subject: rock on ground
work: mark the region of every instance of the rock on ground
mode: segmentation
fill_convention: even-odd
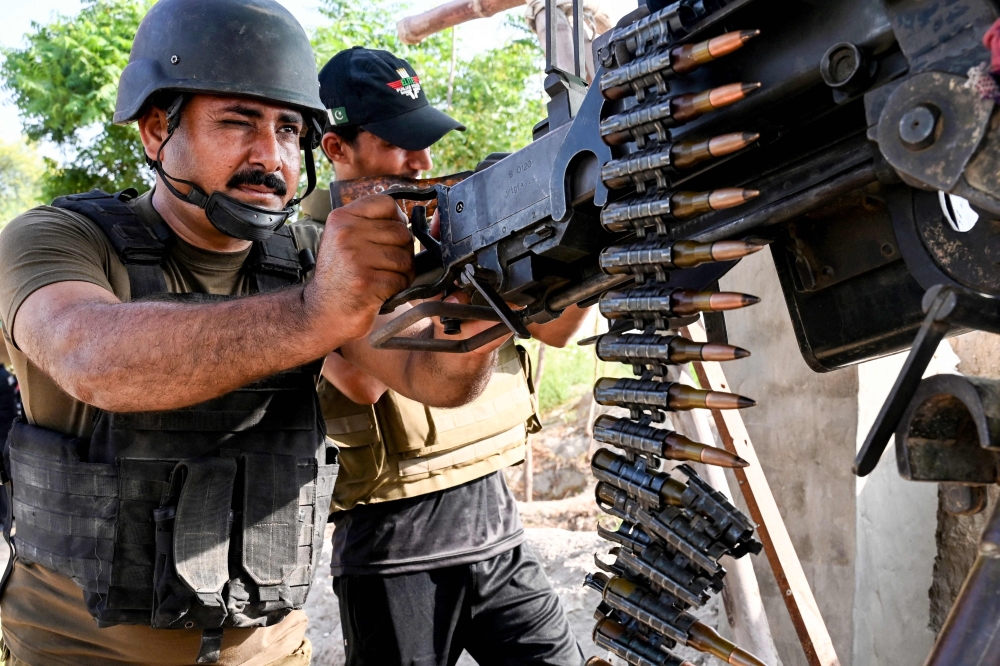
[[[571,531],[555,528],[530,528],[526,529],[528,542],[538,557],[549,579],[559,596],[572,628],[586,657],[598,655],[607,658],[607,653],[597,648],[589,638],[594,624],[593,613],[599,602],[599,593],[582,586],[586,573],[596,570],[593,561],[594,552],[607,551],[609,544],[590,531]],[[337,599],[332,590],[325,565],[314,580],[314,586],[305,609],[309,617],[308,637],[313,644],[313,663],[319,666],[341,666],[346,662]],[[718,627],[719,605],[717,594],[708,605],[694,614],[711,627]],[[708,666],[710,657],[684,648],[674,650],[677,656],[686,658],[697,666]],[[459,666],[469,666],[477,663],[465,652],[458,662]],[[328,530],[322,562],[327,563],[331,556]]]

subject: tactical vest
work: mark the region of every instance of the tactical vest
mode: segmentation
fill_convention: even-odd
[[[358,504],[374,503],[422,495],[462,484],[523,461],[527,435],[540,430],[526,352],[511,342],[500,347],[496,370],[483,394],[467,405],[452,410],[428,407],[388,390],[375,405],[360,405],[351,401],[328,382],[322,382],[319,393],[328,435],[339,446],[341,470],[335,487],[332,510],[347,510]]]
[[[330,498],[338,470],[337,451],[326,438],[315,387],[320,365],[316,363],[267,378],[200,404],[171,411],[127,413],[97,412],[93,435],[88,441],[19,421],[11,431],[3,456],[13,499],[9,508],[17,525],[13,541],[17,559],[45,566],[73,579],[83,589],[86,606],[99,625],[141,624],[163,629],[199,629],[203,631],[198,664],[218,661],[223,627],[253,627],[273,625],[304,604],[321,551]],[[126,203],[135,191],[111,195],[97,191],[58,199],[52,205],[84,214],[102,229],[128,271],[132,299],[165,297],[167,290],[161,265],[172,237],[166,225],[151,229],[143,223]],[[253,248],[247,265],[257,293],[297,284],[312,267],[307,253],[298,253],[287,226]],[[205,295],[170,295],[182,300],[206,300]]]

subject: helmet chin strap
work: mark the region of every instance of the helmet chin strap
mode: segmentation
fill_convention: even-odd
[[[283,209],[276,211],[244,203],[219,191],[215,191],[210,195],[191,181],[171,176],[165,172],[162,163],[162,154],[165,146],[172,137],[179,124],[181,107],[185,96],[179,95],[166,110],[168,135],[159,148],[156,159],[151,164],[167,189],[177,198],[204,210],[207,218],[218,231],[230,237],[252,241],[261,241],[268,238],[287,221],[294,211],[294,207],[314,190],[316,181],[313,147],[315,127],[310,126],[301,142],[304,151],[307,177],[307,190],[303,196],[292,199]],[[177,190],[170,181],[186,184],[190,189],[186,195]]]

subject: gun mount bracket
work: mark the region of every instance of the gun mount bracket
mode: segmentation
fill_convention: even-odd
[[[436,301],[431,301],[417,305],[376,330],[369,337],[370,344],[376,349],[441,352],[450,353],[465,353],[472,351],[509,333],[508,327],[501,323],[466,339],[454,340],[408,337],[399,335],[405,330],[424,319],[435,316],[461,320],[500,321],[499,317],[492,307],[469,305]]]
[[[960,287],[949,285],[936,285],[927,291],[923,300],[923,308],[926,315],[901,371],[894,384],[854,462],[853,471],[857,476],[865,476],[872,472],[878,463],[891,437],[896,431],[921,383],[921,378],[940,343],[953,328],[971,328],[1000,334],[1000,298],[985,295]]]
[[[885,158],[903,178],[924,188],[949,192],[958,184],[966,166],[985,135],[994,103],[983,99],[973,90],[965,87],[966,79],[955,75],[927,71],[903,81],[890,95],[881,113],[877,128],[878,144]]]

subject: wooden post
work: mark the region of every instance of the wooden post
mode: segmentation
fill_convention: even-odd
[[[457,45],[456,26],[451,27],[451,55],[448,86],[447,91],[446,106],[448,110],[451,110],[453,103],[453,98],[456,63],[456,49]]]
[[[727,621],[733,632],[735,642],[767,664],[777,664],[779,659],[765,612],[755,571],[750,557],[745,556],[737,560],[727,557],[724,566],[727,571],[725,587],[722,594]],[[732,503],[733,499],[723,468],[711,465],[702,465],[707,481]],[[702,410],[694,410],[690,412],[693,418],[699,442],[716,445],[716,441],[709,422],[709,416]]]
[[[737,479],[771,567],[808,662],[812,666],[839,666],[840,662],[784,523],[761,467],[742,418],[737,410],[711,410],[724,448],[750,462],[750,467],[733,470]],[[718,391],[732,392],[719,362],[694,362],[693,366],[702,388]],[[699,323],[682,330],[682,334],[697,342],[706,342],[705,331]]]
[[[406,44],[417,44],[431,35],[472,19],[489,17],[499,12],[524,5],[524,0],[453,0],[422,13],[406,17],[397,23],[397,32],[401,41]]]

